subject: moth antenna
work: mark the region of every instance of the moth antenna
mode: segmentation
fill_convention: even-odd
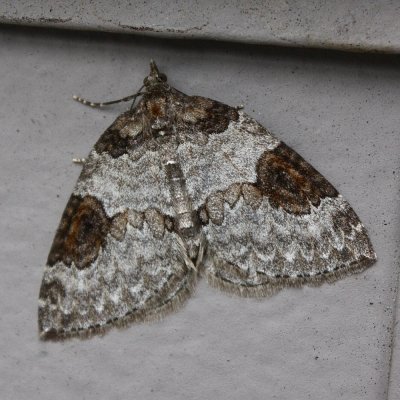
[[[123,98],[111,101],[105,102],[93,102],[84,98],[74,95],[73,98],[76,101],[85,105],[95,108],[99,108],[110,105],[128,101],[133,100],[133,102],[131,108],[132,109],[134,104],[137,97],[144,94],[140,91],[142,90],[144,86],[142,86],[137,93],[134,94]]]

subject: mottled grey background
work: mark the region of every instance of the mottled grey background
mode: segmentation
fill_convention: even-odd
[[[0,31],[0,177],[1,262],[0,299],[0,390],[2,399],[232,399],[379,399],[398,399],[399,351],[394,352],[391,385],[389,389],[398,269],[399,224],[400,76],[399,59],[335,53],[292,50],[222,43],[146,39],[135,36],[114,36],[3,27]],[[114,330],[105,336],[85,341],[71,340],[61,343],[46,343],[38,340],[36,315],[38,293],[44,264],[60,217],[80,170],[70,159],[85,156],[100,134],[126,106],[122,104],[109,109],[92,110],[72,101],[71,94],[77,94],[96,100],[114,99],[136,92],[148,70],[148,60],[154,58],[173,86],[187,93],[207,96],[233,105],[244,104],[246,111],[300,153],[328,178],[349,201],[369,230],[379,261],[365,273],[317,288],[287,289],[268,299],[256,300],[228,296],[200,282],[196,293],[183,309],[159,322],[135,325],[123,331]]]

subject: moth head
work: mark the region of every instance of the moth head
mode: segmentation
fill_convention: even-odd
[[[167,80],[167,76],[163,73],[159,72],[158,68],[156,64],[152,59],[150,62],[150,74],[145,78],[143,83],[146,88],[150,88],[165,83]]]

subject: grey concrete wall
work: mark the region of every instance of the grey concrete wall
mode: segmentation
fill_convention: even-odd
[[[0,4],[0,22],[14,24],[35,25],[68,29],[94,30],[180,38],[193,38],[233,41],[295,47],[331,48],[351,51],[400,53],[400,5],[398,1],[390,0],[354,0],[338,1],[304,0],[270,1],[248,0],[224,1],[206,0],[198,1],[176,0],[167,2],[156,0],[139,1],[135,0],[99,0],[95,1],[89,0],[42,0],[33,2],[29,0],[3,0]]]
[[[399,227],[400,71],[398,58],[382,58],[321,52],[287,51],[264,47],[148,39],[129,36],[74,34],[69,32],[2,28],[0,32],[0,119],[1,123],[0,170],[1,269],[0,292],[0,383],[2,399],[227,399],[386,399],[390,389],[393,400],[398,392],[399,352],[395,349],[393,357],[392,384],[389,388],[398,270]],[[319,288],[287,289],[268,299],[255,300],[230,297],[200,282],[196,293],[183,309],[159,322],[137,325],[85,341],[72,340],[61,343],[45,343],[38,340],[36,316],[38,292],[44,265],[60,216],[81,169],[71,163],[71,158],[85,156],[100,134],[126,106],[121,105],[101,110],[88,109],[70,100],[73,93],[97,100],[112,99],[135,92],[148,72],[148,60],[154,58],[176,88],[187,93],[207,96],[233,105],[244,104],[246,111],[300,153],[325,175],[350,202],[368,229],[379,261],[365,272]]]

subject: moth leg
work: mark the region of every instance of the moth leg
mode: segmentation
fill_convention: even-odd
[[[184,241],[181,236],[177,235],[177,242],[181,259],[184,265],[189,269],[191,269],[197,272],[203,261],[205,253],[207,246],[207,241],[205,236],[202,231],[199,236],[195,241],[197,249],[197,255],[195,259],[193,259],[189,256],[189,252],[187,244]]]
[[[189,256],[187,247],[181,236],[177,235],[177,241],[179,252],[179,254],[183,263],[189,270],[191,269],[197,272],[197,267]]]
[[[83,165],[86,161],[86,159],[84,158],[74,158],[73,157],[72,162],[76,164]]]
[[[238,111],[244,109],[244,105],[242,104],[239,105],[234,107],[233,108]]]
[[[204,232],[201,232],[200,234],[199,247],[198,254],[196,260],[196,269],[198,269],[198,268],[203,262],[204,257],[207,246],[207,240],[205,235]]]

